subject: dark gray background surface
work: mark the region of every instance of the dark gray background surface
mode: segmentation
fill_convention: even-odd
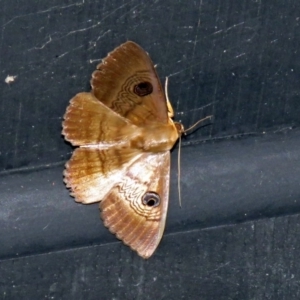
[[[0,193],[1,199],[0,222],[0,298],[7,299],[217,299],[299,299],[299,234],[300,190],[299,186],[300,152],[299,114],[300,110],[299,1],[129,1],[12,1],[0,1]],[[89,91],[90,76],[96,65],[107,53],[126,40],[133,40],[148,51],[162,79],[169,75],[169,95],[175,111],[175,118],[187,127],[206,115],[214,115],[214,121],[183,139],[181,165],[182,209],[178,204],[177,179],[177,147],[172,154],[170,207],[165,235],[160,246],[150,260],[144,261],[110,234],[101,223],[97,205],[86,206],[75,204],[62,183],[63,165],[70,156],[73,148],[60,136],[62,117],[70,98],[80,91]],[[13,82],[7,82],[8,76],[15,76]]]

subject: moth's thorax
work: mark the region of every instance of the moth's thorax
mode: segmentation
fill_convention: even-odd
[[[154,124],[150,126],[144,127],[139,128],[137,135],[132,139],[130,143],[132,148],[141,149],[147,152],[156,152],[167,151],[171,149],[174,145],[179,137],[182,133],[177,124],[181,123],[175,123],[172,121],[167,124]]]

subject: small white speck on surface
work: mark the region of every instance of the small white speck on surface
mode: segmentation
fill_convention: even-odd
[[[5,83],[9,84],[13,82],[14,82],[17,77],[18,76],[7,75],[7,77],[5,79]]]

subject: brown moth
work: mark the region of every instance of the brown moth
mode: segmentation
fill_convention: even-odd
[[[166,97],[152,62],[147,53],[134,42],[128,41],[109,53],[105,59],[97,66],[97,70],[93,72],[91,82],[92,91],[88,93],[82,92],[72,98],[64,116],[62,135],[74,146],[78,146],[67,163],[64,173],[64,181],[77,201],[86,204],[100,202],[101,216],[106,227],[120,239],[138,253],[142,258],[148,258],[153,254],[161,239],[164,231],[169,198],[170,156],[170,150],[184,131],[182,124],[173,122],[173,109]]]

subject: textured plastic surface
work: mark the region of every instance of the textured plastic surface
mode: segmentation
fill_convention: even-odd
[[[166,234],[175,232],[228,224],[232,224],[248,220],[300,212],[300,191],[299,186],[300,162],[300,131],[295,130],[288,133],[281,133],[259,137],[203,144],[182,149],[181,170],[182,208],[179,208],[177,184],[177,150],[172,155],[170,206],[167,221]],[[17,174],[1,177],[2,189],[2,207],[0,217],[0,239],[2,243],[0,250],[0,257],[13,257],[17,255],[32,254],[71,247],[110,242],[116,240],[103,225],[99,217],[98,204],[88,205],[76,204],[69,195],[62,181],[62,165],[54,168]]]
[[[203,230],[187,231],[166,236],[162,242],[159,251],[149,260],[145,261],[119,242],[100,246],[81,248],[65,251],[60,251],[39,255],[0,262],[1,281],[0,290],[3,299],[144,299],[217,299],[221,300],[236,299],[299,299],[300,262],[298,258],[300,245],[299,236],[299,228],[300,220],[299,215],[268,219],[236,225]]]
[[[300,43],[299,18],[300,2],[296,0],[285,1],[139,1],[121,2],[116,0],[98,1],[18,1],[1,1],[0,20],[0,199],[0,298],[9,299],[141,299],[299,299],[299,216],[290,214],[299,212],[300,191],[299,184],[299,161],[300,70],[299,47]],[[97,205],[86,207],[73,202],[62,182],[63,163],[70,157],[71,148],[60,135],[62,118],[69,99],[78,92],[89,91],[90,76],[96,65],[108,52],[126,40],[133,40],[148,51],[162,79],[169,75],[169,95],[176,113],[175,118],[187,127],[206,115],[214,114],[214,123],[199,130],[188,137],[182,150],[181,177],[183,207],[179,209],[177,187],[177,150],[172,155],[171,196],[165,236],[154,257],[145,262],[115,239],[103,226],[100,220]],[[224,227],[211,227],[228,224]]]

